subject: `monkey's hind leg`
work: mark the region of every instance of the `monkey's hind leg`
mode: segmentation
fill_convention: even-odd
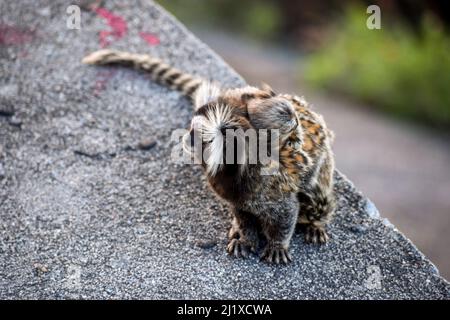
[[[299,193],[298,196],[300,204],[300,210],[298,220],[298,224],[305,226],[305,240],[307,243],[322,244],[326,243],[330,239],[326,231],[326,226],[330,219],[334,211],[335,203],[332,193],[324,193],[321,191],[316,190],[311,193]]]
[[[326,225],[331,219],[336,207],[335,198],[333,190],[333,181],[334,163],[331,157],[329,158],[320,169],[317,183],[308,191],[298,193],[297,197],[298,197],[300,208],[298,219],[298,224],[305,226],[305,239],[307,243],[317,243],[324,244],[330,239],[326,231]]]
[[[238,258],[241,257],[245,258],[248,257],[250,251],[254,253],[256,252],[259,245],[258,227],[259,223],[256,218],[251,213],[238,209],[234,209],[234,217],[232,222],[232,226],[229,232],[229,242],[227,248],[228,253]]]

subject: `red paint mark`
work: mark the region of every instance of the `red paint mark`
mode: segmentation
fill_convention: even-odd
[[[139,34],[142,39],[146,41],[149,45],[156,45],[160,44],[160,39],[155,35],[151,33],[141,32]]]
[[[97,72],[96,79],[93,89],[93,93],[95,96],[99,96],[101,92],[105,90],[108,83],[111,78],[116,74],[117,70],[101,70]]]
[[[0,45],[8,46],[15,45],[22,45],[32,41],[34,37],[34,31],[28,29],[20,28],[4,24],[0,24]]]
[[[104,30],[99,33],[99,38],[101,47],[105,47],[109,45],[113,40],[113,39],[117,40],[125,36],[127,32],[127,24],[125,20],[120,16],[114,14],[108,10],[104,8],[98,8],[94,10],[97,14],[97,15],[105,19],[107,23],[111,28],[111,31]]]

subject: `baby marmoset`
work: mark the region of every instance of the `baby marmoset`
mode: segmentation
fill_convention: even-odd
[[[233,217],[232,226],[229,233],[228,252],[237,257],[246,257],[250,251],[256,251],[259,245],[259,236],[262,232],[267,242],[260,257],[267,261],[275,263],[286,263],[292,259],[288,250],[290,241],[297,223],[306,225],[306,241],[324,243],[329,239],[324,228],[334,210],[333,179],[334,161],[330,146],[332,137],[321,116],[313,112],[304,100],[295,96],[274,93],[270,87],[266,86],[259,88],[247,86],[241,88],[225,89],[199,78],[182,72],[149,55],[128,53],[112,50],[99,50],[82,59],[85,64],[115,64],[130,65],[149,73],[155,81],[180,91],[192,99],[194,106],[194,114],[189,132],[183,139],[185,149],[194,154],[198,154],[198,145],[201,146],[200,160],[212,190],[232,207]],[[257,131],[264,129],[272,129],[277,130],[278,159],[276,171],[271,174],[262,174],[262,170],[274,164],[250,163],[247,146],[239,162],[236,156],[227,160],[226,132],[240,130],[244,133],[250,129]],[[241,142],[245,145],[245,136],[237,134],[232,137],[236,142]]]

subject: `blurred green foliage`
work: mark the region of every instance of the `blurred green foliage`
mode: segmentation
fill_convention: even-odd
[[[270,1],[255,0],[239,1],[217,0],[213,1],[209,0],[157,0],[162,6],[176,16],[179,20],[188,25],[197,25],[212,26],[215,28],[223,27],[231,31],[249,36],[258,40],[267,41],[273,39],[279,32],[281,24],[281,15],[279,7],[274,2]]]
[[[386,25],[382,15],[382,30],[371,30],[366,27],[366,19],[365,8],[354,7],[349,9],[342,22],[335,27],[323,47],[309,57],[306,65],[305,76],[308,82],[316,86],[341,92],[383,109],[395,115],[439,126],[450,128],[450,38],[430,16],[424,19],[418,35],[402,25]]]

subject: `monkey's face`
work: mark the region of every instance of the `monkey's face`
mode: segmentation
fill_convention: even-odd
[[[227,154],[227,146],[231,145],[227,141],[230,132],[242,131],[247,130],[250,126],[247,120],[239,115],[235,114],[234,109],[224,104],[215,102],[211,102],[197,109],[191,122],[190,130],[183,138],[183,145],[185,150],[194,156],[198,163],[201,163],[208,175],[213,176],[226,165],[241,165],[245,164],[245,150],[229,150]],[[231,135],[231,139],[244,139],[238,134]],[[236,148],[235,143],[232,148]]]

